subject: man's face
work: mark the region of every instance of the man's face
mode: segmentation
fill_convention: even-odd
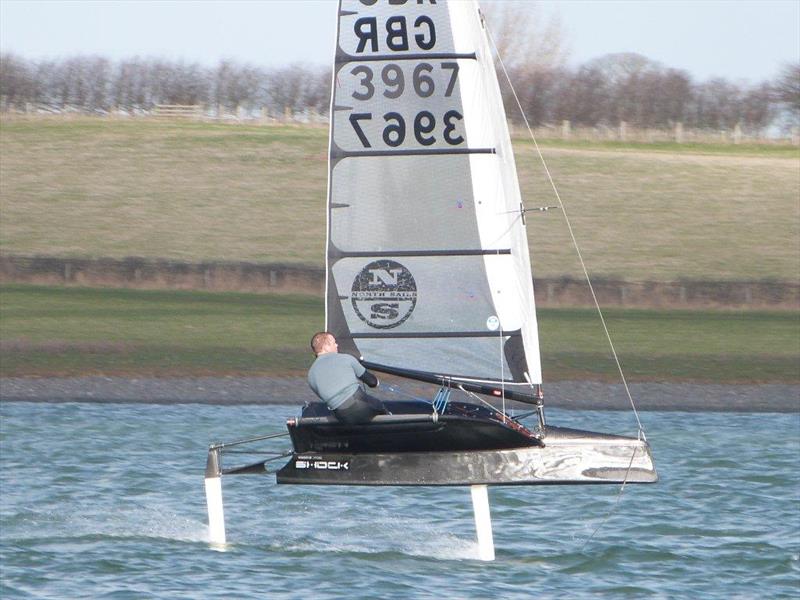
[[[326,348],[325,346],[327,352],[338,353],[338,343],[333,335],[327,337],[326,344]]]

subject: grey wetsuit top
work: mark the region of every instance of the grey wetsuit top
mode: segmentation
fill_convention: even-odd
[[[340,353],[326,353],[317,357],[308,372],[308,383],[317,396],[326,403],[329,409],[334,410],[341,406],[346,400],[356,392],[360,384],[358,378],[367,370],[352,355]]]

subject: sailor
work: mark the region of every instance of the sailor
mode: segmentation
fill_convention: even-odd
[[[317,357],[309,370],[308,381],[311,388],[319,398],[323,400],[339,421],[348,424],[368,423],[376,414],[389,414],[381,401],[366,393],[361,382],[373,388],[379,385],[377,377],[371,373],[352,356],[338,352],[338,344],[332,333],[320,332],[314,335],[311,341],[311,347]]]

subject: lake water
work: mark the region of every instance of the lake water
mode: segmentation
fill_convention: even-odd
[[[273,476],[232,476],[222,479],[229,544],[224,550],[208,546],[203,476],[208,443],[283,430],[285,418],[297,415],[297,407],[2,402],[0,406],[0,597],[5,598],[505,598],[795,598],[800,597],[800,416],[796,414],[751,414],[648,412],[642,414],[661,479],[657,485],[627,486],[620,498],[620,486],[503,487],[489,489],[497,558],[492,564],[478,561],[468,488],[366,488],[275,486]],[[619,433],[633,433],[631,414],[618,412],[574,412],[549,410],[549,423]],[[271,444],[277,450],[289,446],[284,437]]]

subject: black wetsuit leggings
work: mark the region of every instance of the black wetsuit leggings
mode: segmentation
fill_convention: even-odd
[[[382,414],[389,414],[382,402],[378,399],[368,394],[360,388],[338,408],[333,411],[338,420],[346,424],[361,424],[369,422],[375,415]]]

